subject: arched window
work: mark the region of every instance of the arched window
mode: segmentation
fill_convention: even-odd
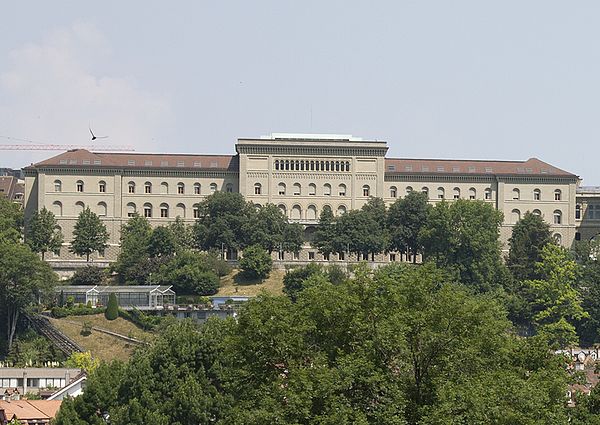
[[[426,195],[427,198],[429,198],[429,191],[428,187],[423,187],[421,190],[422,193]]]
[[[392,198],[396,198],[397,196],[397,187],[395,186],[391,186],[390,189],[390,197]]]
[[[184,194],[185,192],[185,187],[184,183],[180,182],[177,185],[177,193],[180,194]]]
[[[537,201],[541,200],[541,193],[540,189],[534,189],[533,194],[533,199]]]
[[[561,194],[562,196],[561,190],[557,189],[554,192],[554,200],[556,201],[560,201],[561,199]]]
[[[457,187],[456,186],[453,190],[453,199],[460,199],[460,189]]]
[[[54,183],[54,191],[57,192],[61,192],[62,190],[62,182],[59,180],[55,180]]]
[[[331,196],[331,185],[327,183],[325,183],[323,189],[324,187],[324,196]]]
[[[491,200],[492,198],[492,190],[490,188],[486,188],[484,192],[484,199],[487,200]]]
[[[444,199],[445,197],[445,189],[442,187],[438,187],[437,193],[438,197],[438,199]]]
[[[200,210],[197,204],[193,206],[193,218],[197,219],[200,218]]]
[[[532,212],[532,214],[537,216],[541,216],[541,211],[538,209],[534,209]]]
[[[476,198],[476,189],[474,188],[470,188],[469,191],[469,199],[471,200],[475,200]]]
[[[210,192],[213,193],[217,191],[217,184],[213,182],[213,183],[210,184]]]
[[[148,203],[145,203],[143,209],[144,207],[144,217],[149,218],[151,218],[153,215],[153,209],[152,204]]]
[[[345,197],[346,196],[346,192],[347,188],[345,184],[341,183],[338,187],[338,192],[339,196]]]
[[[254,194],[257,195],[261,195],[262,191],[262,187],[260,183],[255,183],[254,186]]]
[[[99,202],[97,206],[98,212],[98,216],[107,216],[107,204],[104,202]]]
[[[278,194],[282,196],[286,195],[286,184],[282,182],[281,181],[278,185]]]
[[[337,215],[340,216],[346,213],[347,212],[347,208],[343,205],[339,205],[337,211]]]
[[[63,212],[62,203],[59,201],[54,201],[52,205],[52,211],[56,217],[61,216],[62,216]]]
[[[194,194],[199,195],[201,194],[201,187],[200,183],[194,183]]]
[[[295,205],[292,207],[291,214],[291,219],[294,220],[300,220],[301,218],[301,208],[299,205]]]
[[[515,200],[519,200],[520,198],[520,190],[518,188],[514,188],[512,192],[512,199]]]
[[[512,218],[511,223],[515,224],[519,221],[521,217],[520,210],[516,209],[513,209],[511,213]]]
[[[301,184],[299,183],[294,183],[293,188],[293,195],[299,196],[300,194],[301,196]]]
[[[407,195],[413,191],[413,188],[411,186],[407,186],[405,192],[406,196]],[[393,187],[394,189],[396,188],[394,187]],[[395,197],[397,196],[392,196]]]
[[[169,193],[169,189],[168,184],[167,182],[161,182],[161,194],[167,194]]]
[[[285,205],[283,204],[279,204],[278,207],[282,213],[283,215],[287,217],[287,209]]]
[[[78,214],[79,214],[85,210],[85,206],[83,202],[79,201],[75,203],[75,213]]]
[[[562,212],[559,210],[555,210],[553,214],[553,223],[556,224],[560,225],[562,222]]]
[[[129,217],[133,217],[136,212],[136,207],[135,203],[128,203],[127,206],[127,216]]]
[[[316,184],[312,183],[311,182],[308,186],[308,195],[312,196],[316,195]]]
[[[152,183],[150,182],[146,182],[144,185],[144,191],[147,195],[148,194],[152,193]]]
[[[363,192],[363,196],[365,197],[369,197],[370,195],[370,189],[369,185],[363,185],[363,189],[362,187]]]
[[[79,192],[84,192],[84,185],[83,181],[79,180],[76,183],[76,191]]]
[[[106,182],[104,181],[100,181],[98,186],[100,194],[101,193],[105,193],[106,191]]]
[[[128,193],[135,193],[135,182],[131,181],[128,184]]]
[[[309,220],[316,220],[317,218],[317,210],[315,206],[314,205],[310,205],[307,209],[306,215],[306,219]]]
[[[578,220],[582,219],[581,218],[581,211],[582,209],[581,204],[576,204],[575,211],[575,218]]]
[[[163,218],[168,218],[169,216],[169,207],[166,203],[162,203],[160,206],[160,217]]]
[[[226,186],[226,192],[229,193],[233,193],[233,184],[231,183],[227,183]]]
[[[562,243],[562,238],[561,234],[557,233],[556,232],[553,236],[553,238],[556,243],[556,244],[561,245]]]
[[[186,208],[184,204],[182,203],[178,203],[176,206],[176,216],[183,218],[187,217],[186,216]]]
[[[275,170],[279,170],[279,160],[275,160]]]

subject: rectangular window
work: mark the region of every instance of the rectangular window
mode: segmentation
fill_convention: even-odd
[[[101,165],[101,160],[94,160],[94,165]]]
[[[77,183],[76,188],[77,192],[83,192],[83,183]]]
[[[293,259],[295,260],[299,260],[299,252],[294,252],[293,255]]]
[[[105,193],[106,191],[106,185],[103,183],[102,182],[99,186],[99,192],[101,193]]]
[[[198,208],[194,208],[193,211],[193,217],[197,219],[198,218],[200,218],[200,210]]]
[[[390,262],[395,262],[396,260],[396,255],[395,253],[391,253],[390,256]]]
[[[148,160],[147,159],[144,163],[145,166],[152,166],[152,161]]]
[[[167,166],[169,165],[168,161],[161,161],[160,164],[162,166]]]
[[[345,254],[344,252],[340,252],[338,255],[340,261],[344,261],[345,259]]]
[[[149,218],[153,217],[152,216],[152,210],[148,208],[146,209],[144,209],[144,217]]]
[[[146,185],[145,188],[145,193],[149,193],[147,194],[151,193],[151,187],[150,185]]]
[[[310,260],[314,260],[315,258],[315,252],[312,252],[312,251],[308,253],[308,259]]]
[[[284,260],[284,253],[285,255],[284,251],[280,251],[282,250],[278,251],[278,260]]]
[[[177,167],[184,167],[185,163],[184,165],[184,161],[177,161]]]
[[[178,194],[184,194],[184,187],[182,186],[178,186]]]
[[[135,165],[135,160],[128,160],[128,165]]]

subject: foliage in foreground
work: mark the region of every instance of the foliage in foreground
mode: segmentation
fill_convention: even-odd
[[[102,365],[90,377],[85,393],[76,399],[65,401],[55,424],[103,424],[100,414],[109,413],[113,424],[188,424],[192,423],[247,424],[279,423],[284,424],[459,424],[548,424],[567,423],[567,410],[563,407],[567,377],[561,357],[552,355],[547,344],[539,337],[525,339],[515,336],[502,308],[487,295],[473,295],[431,264],[420,267],[390,266],[371,275],[364,269],[355,270],[355,279],[334,286],[322,274],[298,293],[295,303],[287,297],[261,296],[247,304],[236,320],[213,320],[198,330],[190,321],[171,325],[148,349],[137,351],[128,364]]]

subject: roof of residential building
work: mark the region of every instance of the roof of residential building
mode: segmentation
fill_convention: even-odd
[[[59,409],[62,402],[61,400],[0,400],[0,412],[3,412],[5,418],[9,421],[15,418],[26,424],[31,421],[38,421],[33,423],[48,423],[53,418],[54,418]]]
[[[504,161],[482,160],[463,160],[386,158],[386,173],[421,174],[450,174],[503,175],[520,175],[555,176],[577,178],[577,176],[573,174],[553,166],[536,158],[531,158],[525,161]]]
[[[0,196],[6,196],[7,198],[12,200],[14,196],[15,187],[16,183],[16,179],[12,176],[0,176]]]
[[[37,163],[27,168],[45,167],[49,166],[56,167],[84,166],[132,168],[155,168],[217,170],[238,171],[238,161],[236,155],[209,155],[175,154],[133,153],[115,153],[93,152],[83,149],[77,149],[68,151],[43,161]]]

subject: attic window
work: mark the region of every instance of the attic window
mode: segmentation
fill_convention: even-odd
[[[429,171],[429,167],[427,166],[422,166],[422,171]]]
[[[160,164],[162,166],[167,166],[169,165],[168,162],[169,161],[161,161]]]
[[[437,169],[438,172],[444,172],[445,170],[443,166],[438,166]]]
[[[396,169],[395,165],[388,165],[388,171],[395,171]]]
[[[413,169],[412,165],[406,165],[405,167],[405,171],[413,171]]]
[[[452,171],[455,172],[460,172],[460,167],[457,166],[453,166]]]
[[[152,166],[152,164],[153,164],[151,160],[145,160],[144,165],[147,166]]]
[[[77,160],[71,159],[73,160],[69,160],[69,164],[77,164]]]
[[[541,170],[541,174],[548,174],[549,172],[549,170],[545,168],[542,168]]]
[[[135,160],[128,160],[128,165],[135,165]]]
[[[210,167],[212,168],[216,168],[218,167],[218,163],[216,161],[212,161]]]
[[[197,161],[193,163],[193,166],[196,167],[201,167],[201,162]]]
[[[473,173],[471,172],[476,172],[476,168],[473,166],[469,166],[468,168],[468,172]]]
[[[522,167],[517,167],[517,173],[524,173],[525,171],[526,170]]]
[[[527,174],[532,174],[533,172],[534,171],[530,168],[526,168],[525,170]]]
[[[177,161],[177,167],[184,167],[184,161]]]
[[[485,170],[486,173],[491,173],[493,172],[491,167],[486,167]]]
[[[89,165],[91,163],[90,160],[84,160],[83,159],[82,164],[87,165]]]
[[[94,165],[101,165],[101,160],[94,160]]]
[[[61,159],[59,162],[59,164],[67,164],[67,160],[65,159]]]

